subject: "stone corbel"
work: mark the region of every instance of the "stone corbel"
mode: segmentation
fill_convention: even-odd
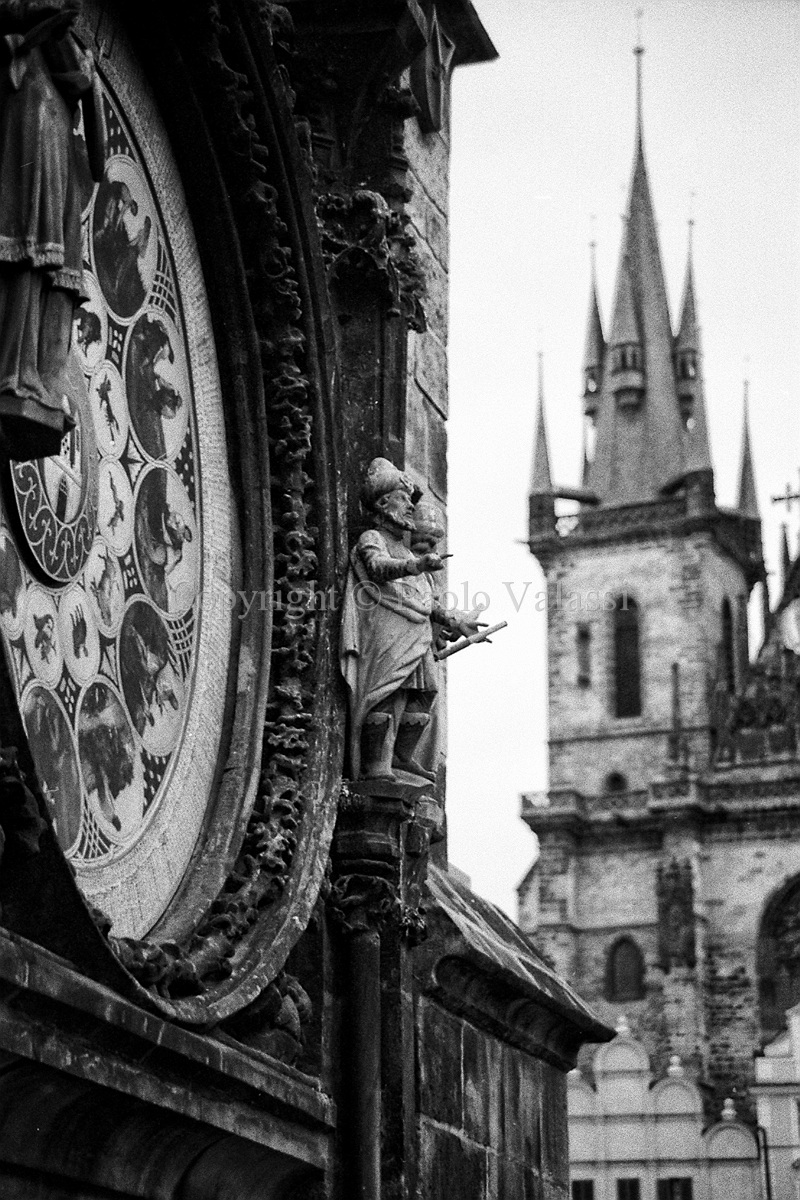
[[[347,0],[332,5],[315,0],[289,0],[286,6],[294,23],[299,54],[292,75],[297,85],[299,109],[310,121],[317,165],[324,177],[331,173],[353,184],[377,185],[376,175],[392,169],[392,121],[408,119],[418,108],[410,92],[397,87],[398,78],[426,48],[430,26],[417,0]],[[394,164],[404,173],[405,163]]]
[[[398,930],[409,945],[418,944],[425,936],[424,908],[422,900],[433,821],[429,813],[438,807],[423,794],[428,789],[421,780],[419,785],[372,780],[343,785],[333,851],[334,873],[328,904],[329,911],[339,930],[349,935],[371,930],[378,934],[390,928]]]

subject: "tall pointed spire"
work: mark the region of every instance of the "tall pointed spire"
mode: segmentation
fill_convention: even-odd
[[[541,350],[538,354],[538,389],[537,422],[530,485],[530,495],[552,495],[553,489],[548,443],[545,422],[544,401],[543,364],[543,355]]]
[[[694,220],[690,218],[688,224],[689,230],[686,272],[678,331],[675,338],[675,360],[680,414],[686,431],[686,469],[693,472],[712,469],[704,394],[704,384],[701,366],[701,342],[695,294],[693,259],[693,234]]]
[[[757,499],[749,424],[749,381],[746,380],[744,386],[742,446],[740,466],[738,499],[737,507],[741,515],[757,519],[760,517]]]
[[[605,507],[655,500],[686,473],[687,457],[686,432],[680,415],[673,357],[674,341],[644,151],[642,101],[642,46],[636,46],[636,145],[602,394],[599,407],[596,452],[588,483]]]
[[[595,415],[602,378],[606,347],[598,301],[596,273],[596,244],[593,240],[590,244],[591,266],[591,287],[583,367],[584,377],[584,411],[586,415]]]
[[[676,338],[676,351],[699,351],[699,331],[696,308],[693,262],[693,234],[694,220],[690,218],[688,225],[689,232],[688,239],[687,262],[679,326]]]
[[[786,523],[782,523],[780,530],[780,584],[781,596],[786,588],[791,568],[792,561],[788,543],[788,531]]]

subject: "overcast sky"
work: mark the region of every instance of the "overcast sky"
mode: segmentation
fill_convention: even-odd
[[[546,788],[545,615],[535,601],[544,581],[525,546],[527,495],[534,428],[537,350],[542,349],[551,456],[557,483],[578,483],[581,441],[581,365],[589,295],[589,240],[596,238],[601,313],[607,333],[634,146],[636,5],[618,0],[475,0],[482,19],[501,56],[496,63],[462,68],[455,76],[452,118],[450,375],[450,585],[462,602],[483,590],[491,600],[487,620],[510,622],[491,647],[475,647],[452,659],[449,668],[448,804],[451,860],[470,875],[475,889],[516,915],[515,887],[532,862],[536,841],[518,817],[520,791]],[[788,517],[769,497],[800,480],[800,7],[795,0],[650,0],[642,20],[645,147],[673,320],[680,301],[686,260],[688,216],[693,214],[695,273],[711,439],[719,503],[735,502],[745,372],[749,375],[754,453],[769,567],[775,567],[779,524]],[[788,518],[795,544],[800,526],[797,508]]]

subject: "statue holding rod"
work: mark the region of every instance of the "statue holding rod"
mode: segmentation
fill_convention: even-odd
[[[430,724],[438,690],[438,669],[434,654],[435,643],[453,641],[479,632],[472,614],[446,611],[439,603],[433,576],[444,568],[443,559],[432,549],[444,533],[434,509],[426,504],[415,527],[415,502],[421,494],[406,475],[383,457],[370,463],[362,491],[362,503],[374,526],[362,535],[351,552],[342,623],[341,668],[348,688],[350,704],[350,762],[353,779],[396,779],[396,770],[430,781],[435,781],[439,750],[435,737],[426,739],[425,753],[416,754],[419,744]]]
[[[58,453],[63,435],[74,425],[69,409],[67,372],[74,312],[85,296],[83,291],[80,193],[76,138],[72,135],[79,103],[82,107],[90,170],[95,181],[101,179],[105,154],[102,115],[92,56],[82,49],[71,30],[79,10],[78,0],[0,0],[0,424],[8,456],[19,461]]]

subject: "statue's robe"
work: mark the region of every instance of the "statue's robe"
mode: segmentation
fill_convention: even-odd
[[[79,142],[72,130],[78,100],[93,88],[94,63],[68,31],[30,48],[25,43],[26,31],[6,33],[0,20],[3,53],[0,68],[0,412],[7,434],[14,428],[21,447],[20,456],[35,456],[37,428],[44,439],[39,448],[42,453],[54,453],[65,428],[62,396],[70,391],[63,378],[69,349],[74,308],[84,298],[81,239],[81,190],[77,157]]]
[[[351,553],[350,566],[342,614],[341,667],[350,695],[350,753],[353,778],[358,778],[361,770],[361,735],[366,718],[376,708],[385,706],[392,696],[401,691],[417,691],[432,705],[438,689],[438,669],[433,654],[433,634],[431,618],[437,608],[431,577],[427,575],[396,577],[406,562],[415,556],[398,540],[372,529],[363,534]],[[435,771],[438,761],[438,745],[428,738],[427,761],[419,764]]]

